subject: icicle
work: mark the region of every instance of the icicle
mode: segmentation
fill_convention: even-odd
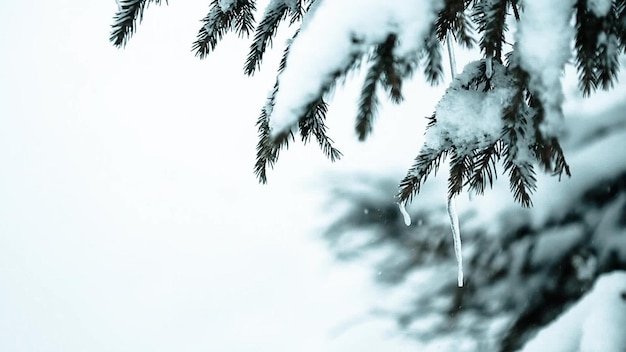
[[[448,206],[447,208],[453,236],[454,248],[458,266],[458,277],[457,279],[458,287],[463,287],[463,274],[462,251],[460,232],[458,216],[456,210],[454,199],[455,198],[451,197],[448,200]],[[456,65],[451,36],[447,36],[447,46],[451,71],[451,76],[453,80],[456,76]]]
[[[406,202],[399,202],[398,205],[401,213],[402,213],[406,227],[411,225],[411,218],[406,209]]]
[[[485,64],[486,62],[486,67],[485,74],[488,79],[491,79],[493,74],[493,65],[492,58],[487,58]]]
[[[447,39],[446,43],[447,45],[448,55],[451,72],[451,76],[453,80],[456,76],[456,64],[454,51],[453,46],[452,39],[450,35],[448,35],[446,39]]]
[[[454,246],[455,254],[458,266],[458,287],[463,287],[463,274],[462,251],[461,238],[460,233],[459,222],[455,204],[454,198],[448,198],[448,206],[447,208],[451,226],[453,237]]]

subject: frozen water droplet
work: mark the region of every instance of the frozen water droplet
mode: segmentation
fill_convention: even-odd
[[[398,205],[401,213],[402,213],[404,220],[404,222],[406,226],[410,226],[411,224],[411,218],[407,211],[406,210],[406,203],[404,202],[399,202]]]

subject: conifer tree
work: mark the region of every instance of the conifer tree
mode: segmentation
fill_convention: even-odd
[[[395,0],[383,1],[271,0],[256,21],[256,0],[212,0],[192,48],[198,58],[206,58],[229,32],[253,38],[243,71],[250,76],[260,68],[264,53],[271,46],[281,22],[286,21],[298,27],[296,35],[286,47],[273,92],[262,109],[257,123],[259,134],[255,171],[260,182],[267,183],[267,169],[274,166],[281,150],[288,147],[298,132],[305,143],[315,137],[324,154],[334,161],[342,156],[327,133],[325,122],[328,95],[335,85],[351,71],[362,68],[367,71],[358,105],[355,128],[358,139],[365,140],[374,128],[379,90],[385,91],[393,103],[403,102],[402,84],[421,68],[427,81],[436,84],[442,81],[442,43],[450,38],[463,47],[479,46],[484,59],[469,64],[463,74],[451,84],[430,120],[427,140],[399,187],[398,202],[410,201],[432,172],[436,172],[443,158],[450,156],[449,196],[455,196],[464,189],[481,194],[492,182],[498,160],[503,163],[515,199],[525,206],[531,206],[531,193],[536,189],[536,168],[559,177],[571,174],[559,141],[562,120],[560,74],[572,54],[578,71],[580,88],[585,94],[612,87],[620,66],[618,58],[624,51],[626,43],[626,0],[606,1],[568,0],[554,2],[539,0],[422,0],[411,3]],[[442,112],[461,97],[482,100],[499,99],[497,130],[475,128],[472,135],[455,131],[456,125]],[[321,58],[310,62],[321,67],[318,76],[302,93],[300,99],[283,99],[282,86],[299,75],[297,62],[305,45],[321,50],[335,49],[330,63]],[[161,0],[118,0],[119,8],[114,17],[110,39],[115,46],[123,47],[132,35],[150,3],[161,4]],[[345,32],[336,33],[338,48],[329,47],[331,41],[316,30],[326,25],[324,15],[334,9],[352,12],[340,26]],[[510,23],[515,23],[518,29],[513,45],[505,41]],[[300,52],[291,55],[291,46],[299,46]],[[343,22],[345,17],[333,16],[334,21]],[[383,18],[378,22],[366,25],[367,21]],[[576,44],[570,52],[570,39]]]

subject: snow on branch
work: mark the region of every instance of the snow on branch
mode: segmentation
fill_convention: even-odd
[[[616,11],[610,11],[612,7],[612,1],[579,1],[576,7],[576,34],[575,38],[576,58],[576,65],[579,72],[579,85],[585,96],[599,88],[606,89],[612,88],[613,84],[617,79],[617,74],[619,70],[619,57],[626,44],[625,28],[623,22],[626,9],[626,4],[616,5]]]
[[[472,48],[474,44],[474,39],[471,34],[472,25],[468,15],[465,12],[468,2],[464,0],[445,0],[445,7],[440,11],[435,24],[437,39],[442,42],[446,40],[448,36],[452,36],[457,40],[459,44],[467,48]]]
[[[570,175],[569,167],[564,158],[562,150],[556,138],[544,138],[539,131],[539,125],[543,118],[543,109],[537,108],[538,102],[526,87],[527,77],[514,60],[510,60],[508,67],[490,59],[485,59],[469,63],[462,72],[451,84],[435,109],[435,113],[427,127],[424,145],[414,164],[400,184],[399,202],[410,200],[416,194],[431,171],[436,171],[441,156],[450,155],[450,172],[448,180],[448,196],[453,197],[461,193],[465,186],[477,194],[482,194],[487,184],[491,186],[496,175],[496,162],[504,157],[504,169],[509,174],[511,190],[516,200],[526,207],[532,206],[531,194],[536,188],[535,162],[546,171],[559,176],[563,173]]]
[[[288,131],[276,137],[272,137],[269,124],[269,117],[272,113],[278,89],[278,78],[273,89],[270,93],[258,119],[257,124],[259,140],[257,144],[256,153],[256,162],[254,168],[254,172],[258,180],[262,183],[267,183],[267,167],[272,168],[277,160],[281,149],[288,147],[290,141],[294,139],[294,132]],[[299,130],[302,140],[305,144],[311,140],[311,136],[315,137],[324,154],[333,161],[340,159],[342,154],[339,150],[334,147],[332,139],[327,135],[325,122],[327,110],[327,104],[322,97],[307,106],[305,114],[298,124]],[[283,53],[279,66],[278,73],[279,78],[286,66],[286,60],[293,38],[288,43]],[[294,39],[299,34],[299,30],[294,35]]]
[[[398,36],[399,44],[394,50],[395,56],[404,57],[416,54],[421,48],[425,36],[428,32],[443,2],[436,0],[336,0],[334,1],[322,1],[314,12],[310,12],[304,17],[313,16],[313,20],[309,20],[291,45],[285,69],[279,80],[279,90],[270,120],[270,127],[273,136],[277,136],[294,127],[304,114],[306,106],[318,99],[331,87],[337,77],[345,73],[347,69],[373,45],[383,43],[389,35],[394,33]]]
[[[571,57],[570,45],[574,32],[571,22],[576,0],[526,0],[522,2],[524,11],[518,23],[517,40],[520,67],[528,73],[530,79],[529,84],[530,91],[538,97],[544,111],[544,120],[540,126],[540,130],[545,137],[551,137],[558,136],[562,128],[562,113],[561,109],[563,98],[561,79],[565,65]]]
[[[409,201],[446,155],[452,156],[449,195],[456,195],[466,186],[478,193],[483,193],[487,184],[491,185],[496,174],[495,163],[503,158],[515,199],[526,206],[531,206],[530,195],[537,185],[535,166],[555,175],[570,174],[559,140],[563,122],[561,106],[564,101],[560,77],[573,52],[581,89],[585,95],[599,88],[608,89],[615,83],[620,66],[619,58],[626,50],[626,3],[622,0],[385,0],[270,0],[257,27],[255,24],[256,0],[211,0],[209,12],[202,20],[203,24],[193,45],[196,56],[203,58],[211,52],[226,33],[234,31],[241,37],[255,35],[243,70],[248,76],[258,70],[264,53],[271,45],[281,22],[290,18],[290,23],[300,22],[297,34],[287,45],[275,84],[259,118],[259,140],[255,172],[261,182],[266,182],[266,167],[275,165],[280,149],[285,148],[298,129],[305,143],[313,135],[325,154],[333,161],[341,156],[326,133],[326,98],[339,79],[366,62],[368,71],[360,99],[356,128],[359,139],[364,140],[372,131],[378,100],[378,91],[382,86],[393,103],[402,102],[402,83],[421,66],[427,81],[434,84],[442,80],[442,41],[456,40],[458,44],[469,47],[478,40],[484,59],[469,64],[468,74],[453,82],[437,106],[426,136],[426,143],[400,186],[400,202]],[[119,7],[115,16],[110,39],[116,47],[123,46],[130,37],[149,2],[160,4],[162,0],[118,0]],[[507,24],[513,17],[518,24],[511,51],[505,53]],[[472,37],[474,27],[478,38]]]
[[[478,30],[481,34],[480,47],[486,58],[495,58],[498,62],[502,62],[502,49],[505,37],[505,33],[508,29],[506,22],[507,12],[508,5],[517,6],[514,4],[509,4],[511,0],[498,0],[496,1],[482,1],[478,3],[474,15],[474,19],[478,26]]]

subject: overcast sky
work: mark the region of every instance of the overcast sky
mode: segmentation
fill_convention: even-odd
[[[370,320],[338,336],[332,333],[343,324],[365,314],[385,294],[370,285],[370,268],[363,264],[339,265],[317,237],[326,220],[319,210],[328,173],[364,171],[384,175],[406,168],[422,141],[408,138],[394,159],[385,154],[399,143],[398,133],[421,136],[422,116],[429,114],[442,88],[420,93],[414,104],[389,110],[371,142],[358,144],[351,129],[354,113],[354,93],[338,92],[331,115],[344,120],[331,124],[331,133],[347,157],[337,165],[329,164],[315,146],[295,146],[281,156],[277,169],[270,173],[270,185],[258,186],[252,172],[256,140],[255,120],[275,77],[276,55],[271,55],[259,76],[247,79],[241,72],[249,41],[226,40],[210,58],[201,62],[189,51],[209,2],[173,2],[167,7],[150,7],[138,32],[124,51],[116,49],[107,41],[116,1],[42,0],[3,1],[0,5],[0,307],[0,351],[94,351],[339,351],[362,350],[408,351],[415,347],[392,337],[393,325]]]

